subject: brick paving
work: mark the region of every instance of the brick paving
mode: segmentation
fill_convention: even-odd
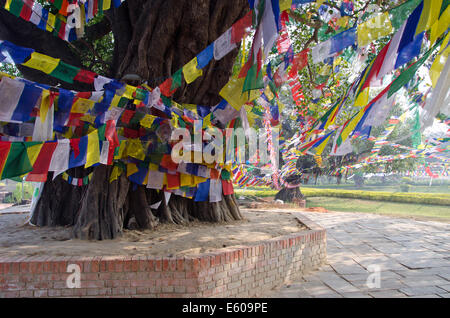
[[[332,212],[328,213],[310,213],[304,212],[303,214],[327,230],[327,264],[323,266],[317,271],[308,274],[298,281],[294,281],[268,293],[265,297],[314,298],[334,297],[339,298],[386,298],[403,297],[450,298],[450,224],[442,222],[422,221],[369,214]],[[379,286],[370,285],[370,281],[376,283],[374,279],[367,280],[377,266],[380,270]]]

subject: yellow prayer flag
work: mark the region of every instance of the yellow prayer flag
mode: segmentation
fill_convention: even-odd
[[[318,73],[319,73],[319,75],[325,76],[330,74],[332,69],[332,66],[327,64],[324,64],[321,69],[320,69]]]
[[[119,166],[115,165],[113,168],[113,170],[110,176],[110,183],[116,180],[117,180],[117,178],[121,175],[122,171],[122,170]]]
[[[151,163],[149,165],[149,170],[152,171],[158,171],[158,165]]]
[[[182,187],[186,187],[195,186],[194,182],[193,181],[193,176],[188,174],[185,174],[181,173],[180,176],[180,186]]]
[[[10,11],[10,8],[12,0],[7,0],[5,4],[5,9],[8,11]]]
[[[80,118],[80,120],[91,123],[92,124],[96,123],[95,122],[96,117],[88,114],[84,115],[84,116]]]
[[[205,182],[207,179],[203,177],[195,176],[194,177],[194,183],[195,185]]]
[[[438,55],[436,57],[430,68],[429,73],[430,78],[432,82],[432,87],[434,88],[435,87],[444,67],[450,52],[450,47],[447,47],[450,38],[450,34],[449,32],[441,45],[441,48]]]
[[[127,141],[129,140],[123,140],[119,142],[121,143],[120,144],[118,154],[114,156],[114,158],[115,160],[120,159],[122,159],[124,155],[125,151],[127,147],[128,142]]]
[[[245,64],[247,59],[247,55],[246,42],[246,37],[244,34],[242,41],[242,55],[241,64],[241,68],[244,67]],[[283,11],[282,9],[281,11]]]
[[[179,128],[178,121],[179,116],[174,112],[173,111],[172,116],[171,123],[174,128]]]
[[[197,69],[198,64],[197,57],[193,59],[184,66],[182,71],[185,79],[188,84],[192,83],[197,78],[203,74],[203,73],[202,69]]]
[[[127,177],[129,177],[129,176],[134,174],[139,171],[136,165],[137,164],[131,163],[127,163]]]
[[[111,102],[111,107],[117,107],[119,104],[119,102],[121,98],[121,96],[116,94],[113,98]]]
[[[30,68],[31,68],[39,70],[47,74],[50,74],[58,65],[60,61],[60,59],[56,59],[36,52],[33,52],[30,59],[26,62],[21,64]]]
[[[9,78],[13,79],[16,77],[9,74],[2,72],[0,72],[0,79],[2,79],[4,77],[9,77]]]
[[[274,100],[274,96],[270,88],[270,86],[267,86],[264,91],[264,93],[270,102],[273,98]]]
[[[363,108],[348,124],[343,130],[341,134],[342,142],[343,144],[350,134],[354,129],[357,125],[361,119],[365,112]]]
[[[197,105],[195,104],[182,104],[183,109],[187,109],[192,111],[196,113],[197,113]]]
[[[343,17],[339,19],[338,18],[337,25],[343,28],[345,28],[348,24],[349,20],[349,16],[345,16]]]
[[[126,85],[125,87],[125,91],[123,95],[121,96],[126,98],[129,99],[133,99],[133,94],[136,90],[138,88],[130,85]]]
[[[203,123],[202,127],[203,129],[207,128],[212,127],[211,118],[212,113],[211,115],[211,113],[209,114],[203,118]]]
[[[96,129],[95,131],[87,135],[88,139],[87,152],[86,159],[85,168],[88,168],[95,164],[100,162],[100,156],[99,141],[98,132]]]
[[[140,125],[146,128],[151,128],[152,125],[154,121],[157,117],[152,115],[146,114],[140,121]]]
[[[148,183],[149,172],[148,170],[145,179],[144,177],[143,185],[147,185]]]
[[[370,87],[366,87],[365,89],[360,92],[355,101],[354,105],[360,107],[365,106],[368,104],[369,98],[369,93]]]
[[[103,0],[103,5],[102,7],[103,11],[109,10],[111,6],[111,0]]]
[[[292,6],[292,0],[280,0],[279,2],[280,12],[282,12],[286,10],[289,10]]]
[[[316,7],[318,10],[321,6],[325,1],[326,0],[317,0],[316,3]]]
[[[324,150],[330,139],[333,134],[332,134],[326,138],[316,149],[317,149],[315,154],[318,156],[320,156]]]
[[[419,21],[417,26],[415,35],[417,35],[425,31],[426,31],[438,20],[441,6],[442,6],[442,0],[424,0],[423,5],[423,7]]]
[[[53,32],[55,28],[56,18],[56,16],[54,14],[50,13],[48,13],[48,16],[46,26],[46,31],[51,32]]]
[[[372,42],[384,36],[390,35],[394,31],[389,17],[389,13],[386,12],[373,18],[357,26],[358,46],[362,47],[366,46]]]
[[[231,78],[229,82],[223,87],[219,94],[234,108],[239,111],[244,104],[248,101],[252,101],[260,96],[259,90],[251,90],[249,95],[249,92],[242,93],[243,86],[246,78]]]
[[[437,21],[432,25],[430,35],[430,45],[432,46],[441,35],[447,30],[449,25],[450,25],[450,6],[448,6]]]
[[[44,123],[46,119],[49,108],[51,107],[50,102],[50,91],[44,89],[42,92],[41,98],[40,111],[39,109],[41,121]]]
[[[31,166],[33,166],[40,152],[43,145],[43,143],[40,143],[27,148],[27,153]]]
[[[95,104],[95,101],[87,99],[82,98],[78,98],[72,106],[71,112],[74,113],[81,113],[83,114],[89,112],[87,111],[93,108]]]
[[[247,117],[250,127],[254,126],[256,118],[259,118],[259,116],[251,112],[249,112],[248,114],[247,112]],[[281,110],[280,111],[281,113]]]
[[[145,158],[145,152],[144,148],[140,139],[129,139],[128,142],[127,150],[126,155],[135,158],[139,160],[144,160]]]

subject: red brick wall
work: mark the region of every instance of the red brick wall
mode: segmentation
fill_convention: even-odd
[[[32,257],[0,258],[0,297],[174,297],[252,297],[292,279],[301,277],[303,273],[315,269],[326,260],[326,231],[298,213],[297,216],[310,230],[262,242],[249,246],[239,246],[193,257],[182,257],[166,258],[145,256],[123,257]],[[71,273],[67,273],[67,267],[70,263],[80,265],[81,275],[81,288],[68,288],[65,282]]]

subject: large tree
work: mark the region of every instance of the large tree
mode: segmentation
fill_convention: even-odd
[[[17,45],[33,48],[38,52],[54,57],[74,66],[94,69],[106,76],[123,80],[132,78],[138,82],[146,82],[152,87],[159,85],[209,45],[249,11],[248,0],[127,0],[119,7],[108,11],[87,27],[83,38],[70,44],[0,8],[0,39],[10,41]],[[173,195],[167,205],[164,199],[164,192],[147,189],[143,186],[134,186],[123,173],[116,181],[110,182],[111,166],[100,165],[90,169],[76,168],[67,171],[72,177],[82,177],[93,173],[92,179],[88,185],[81,187],[72,187],[59,176],[52,180],[51,172],[44,187],[32,219],[32,223],[42,226],[68,225],[73,227],[73,237],[84,239],[112,239],[121,234],[124,227],[152,228],[159,222],[186,223],[193,219],[215,222],[237,220],[242,218],[234,195],[226,196],[219,203],[198,202]],[[220,100],[218,92],[229,81],[238,48],[219,61],[213,60],[203,71],[203,76],[190,85],[183,84],[173,97],[176,102],[209,106],[215,106]],[[33,69],[19,66],[20,73],[29,80],[79,91],[88,91],[90,87],[79,84],[67,84]],[[104,52],[99,52],[100,46],[108,52],[108,44],[111,48],[109,60],[104,58]],[[149,206],[159,201],[163,201],[157,210],[152,211]],[[0,0],[0,6],[4,6],[6,0]],[[103,46],[99,45],[99,41],[103,41]]]

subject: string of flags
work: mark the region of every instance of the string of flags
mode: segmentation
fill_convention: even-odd
[[[395,93],[407,84],[417,71],[438,48],[439,63],[433,62],[434,93],[445,90],[437,71],[444,69],[448,55],[448,32],[448,3],[411,0],[390,12],[376,16],[358,25],[350,26],[346,17],[354,10],[351,1],[344,1],[341,10],[331,13],[319,9],[337,33],[312,48],[294,54],[287,27],[288,17],[285,10],[314,1],[290,0],[250,1],[251,11],[206,48],[161,84],[153,89],[145,85],[134,87],[89,71],[74,67],[60,60],[5,41],[0,41],[0,62],[20,64],[41,71],[62,81],[70,83],[79,82],[93,85],[91,92],[77,92],[52,87],[0,74],[0,94],[2,101],[0,108],[0,168],[1,178],[20,178],[26,175],[26,180],[41,182],[47,181],[49,171],[76,186],[88,185],[90,177],[69,179],[67,170],[76,167],[88,168],[101,164],[112,165],[111,183],[124,173],[133,183],[200,201],[219,202],[223,195],[233,194],[233,181],[241,186],[269,184],[276,187],[287,186],[286,178],[293,174],[301,175],[295,164],[299,156],[314,150],[316,155],[321,155],[327,144],[333,139],[333,154],[346,153],[350,139],[370,135],[372,127],[384,122],[382,116]],[[304,107],[301,113],[302,117],[308,117],[298,73],[308,64],[309,55],[314,63],[325,62],[320,72],[327,78],[331,69],[336,67],[334,58],[353,46],[363,47],[394,32],[394,36],[339,99],[317,120],[307,119],[306,128],[284,144],[281,152],[287,163],[280,170],[274,160],[276,149],[271,142],[272,128],[280,125],[282,104],[278,99],[278,92],[283,82],[288,82],[297,105]],[[264,169],[271,171],[270,177],[251,177],[247,169],[240,165],[173,162],[170,155],[173,145],[165,139],[162,127],[176,128],[181,127],[194,129],[194,121],[200,120],[203,128],[218,126],[233,128],[238,124],[248,127],[253,126],[256,118],[261,118],[264,124],[271,161]],[[171,99],[184,80],[188,85],[204,74],[202,70],[212,60],[219,60],[235,49],[251,28],[255,30],[250,50],[239,72],[219,91],[223,100],[213,108],[200,105],[179,104]],[[83,6],[87,20],[122,1],[103,1],[87,1]],[[380,88],[383,77],[400,68],[399,75],[374,98],[369,102],[371,88]],[[25,7],[19,0],[9,0],[7,4],[10,12],[24,18],[33,16]],[[447,151],[437,147],[412,151],[397,158],[412,156],[426,156]],[[352,100],[356,112],[342,124],[336,124],[343,109]],[[52,1],[62,18],[67,16],[68,1]],[[430,47],[419,59],[427,30],[431,30]],[[270,56],[270,50],[276,43],[279,55],[264,67]],[[323,97],[326,81],[316,86],[317,98]],[[396,160],[391,157],[378,157],[381,160]],[[70,33],[64,32],[64,38],[70,40]],[[437,99],[428,109],[436,108]]]
[[[87,0],[83,1],[71,0],[51,0],[47,1],[55,8],[58,9],[58,13],[55,14],[45,8],[42,4],[35,0],[6,0],[4,9],[19,18],[32,23],[42,30],[47,31],[65,41],[71,42],[83,37],[84,33],[85,24],[99,14],[103,14],[103,12],[108,10],[112,7],[116,8],[120,6],[124,0]],[[74,13],[79,15],[76,18],[71,16]],[[73,11],[72,8],[77,8],[79,11]]]

